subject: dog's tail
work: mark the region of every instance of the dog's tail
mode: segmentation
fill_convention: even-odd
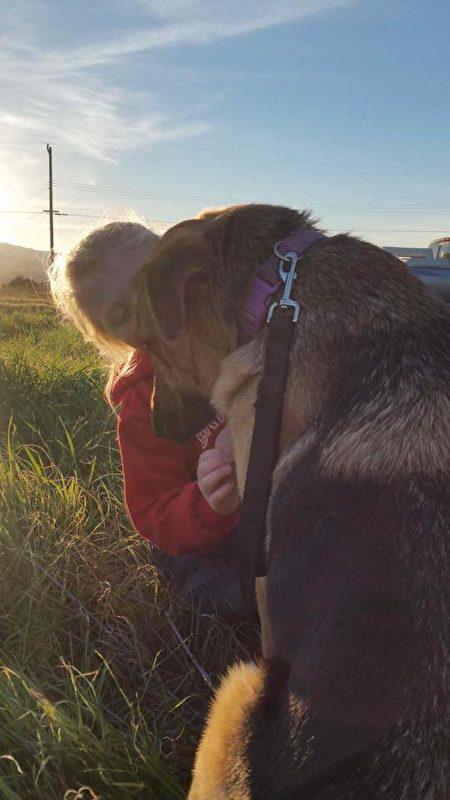
[[[239,783],[246,772],[244,762],[244,732],[252,711],[263,691],[264,683],[264,670],[256,663],[239,663],[231,669],[220,685],[215,696],[196,756],[192,782],[188,800],[227,800],[230,770],[233,774],[233,783]],[[242,787],[243,791],[241,795],[232,795],[244,800],[250,797],[246,788]]]

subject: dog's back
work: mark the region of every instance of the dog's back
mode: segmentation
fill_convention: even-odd
[[[423,798],[423,788],[443,786],[449,763],[444,761],[448,719],[446,676],[446,619],[448,615],[448,538],[449,492],[441,486],[435,503],[423,495],[423,488],[334,484],[312,477],[310,460],[295,469],[281,491],[274,531],[268,585],[269,614],[273,627],[273,650],[283,658],[267,665],[266,687],[249,725],[248,757],[253,784],[251,798],[298,797],[295,791],[304,785],[302,798],[352,798],[358,790],[361,797],[398,798]],[[302,507],[302,524],[292,523],[292,511]],[[285,784],[293,793],[280,791]]]
[[[308,444],[298,441],[289,457],[290,467],[272,503],[270,553],[267,586],[274,661],[266,666],[265,688],[247,723],[246,736],[250,797],[266,800],[379,798],[385,800],[443,799],[449,797],[449,663],[450,387],[450,314],[437,299],[420,325],[387,328],[374,339],[370,333],[358,341],[360,351],[346,375],[346,390],[320,419]]]

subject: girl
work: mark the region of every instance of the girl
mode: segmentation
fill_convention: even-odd
[[[234,470],[232,447],[224,419],[217,417],[187,443],[182,444],[156,437],[151,429],[150,406],[154,377],[151,356],[147,348],[149,312],[144,284],[146,258],[159,237],[144,226],[134,222],[113,222],[93,231],[78,243],[65,258],[58,258],[50,271],[51,290],[57,306],[109,360],[112,367],[105,395],[118,414],[118,436],[123,470],[126,503],[130,517],[137,531],[152,543],[153,559],[171,574],[181,586],[183,594],[190,596],[203,610],[210,610],[212,602],[223,614],[231,616],[239,613],[240,595],[237,572],[232,565],[230,536],[238,521],[239,499]]]

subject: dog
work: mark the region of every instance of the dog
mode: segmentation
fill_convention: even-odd
[[[301,260],[292,296],[302,306],[289,359],[278,463],[274,472],[265,535],[268,564],[266,595],[269,628],[261,661],[235,666],[219,687],[197,754],[189,800],[443,800],[450,797],[449,760],[449,676],[450,378],[450,311],[400,261],[375,246],[348,235],[336,235],[319,241]],[[166,435],[170,435],[170,400],[212,402],[228,419],[233,437],[239,486],[243,490],[253,425],[255,399],[263,363],[267,326],[263,326],[248,342],[240,342],[240,317],[251,283],[277,243],[295,231],[316,227],[309,214],[282,207],[255,204],[208,211],[169,230],[153,249],[146,267],[147,296],[152,312],[151,348],[166,410],[154,395],[155,420],[167,417]],[[192,431],[188,414],[181,432],[179,420],[171,433],[187,437]]]

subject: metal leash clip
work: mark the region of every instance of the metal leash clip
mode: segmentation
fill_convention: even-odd
[[[275,308],[294,308],[294,313],[292,319],[293,322],[297,322],[300,314],[300,307],[299,303],[291,299],[291,292],[293,283],[297,276],[297,264],[299,259],[298,254],[293,251],[288,252],[284,256],[278,249],[280,242],[274,246],[274,252],[276,256],[280,258],[280,262],[278,270],[280,277],[284,284],[283,296],[278,300],[272,303],[269,308],[266,322],[270,322]],[[290,266],[286,269],[283,262],[290,262]]]

